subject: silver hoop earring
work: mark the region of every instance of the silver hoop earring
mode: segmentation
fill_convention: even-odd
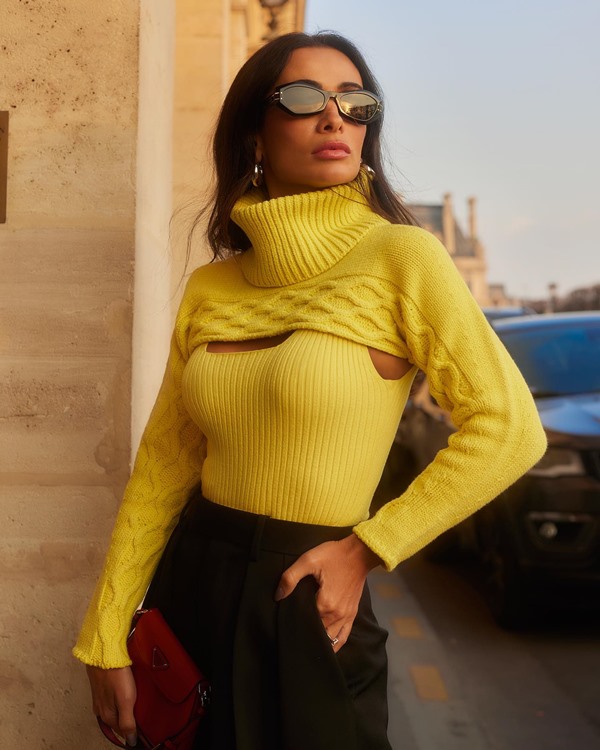
[[[264,171],[261,163],[255,163],[254,167],[253,174],[251,181],[254,187],[259,187],[263,184],[264,176]]]

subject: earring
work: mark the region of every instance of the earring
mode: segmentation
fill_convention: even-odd
[[[367,163],[363,161],[361,164],[362,169],[366,172],[367,175],[370,180],[375,180],[376,178],[376,173]]]
[[[254,167],[253,174],[251,181],[254,187],[259,187],[263,184],[264,172],[263,168],[261,163],[255,163]]]

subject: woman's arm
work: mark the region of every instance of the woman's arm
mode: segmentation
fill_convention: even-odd
[[[181,385],[182,375],[187,359],[185,348],[185,323],[179,315],[172,341],[164,379],[142,439],[117,518],[102,574],[98,582],[74,651],[75,656],[88,665],[109,669],[125,667],[130,664],[126,643],[134,610],[142,600],[165,545],[192,488],[199,481],[204,451],[204,439],[199,429],[191,419],[183,403]]]
[[[298,559],[283,575],[280,594],[289,595],[301,577],[313,574],[320,585],[316,604],[329,635],[340,638],[336,649],[342,646],[350,631],[368,570],[382,561],[389,570],[499,494],[541,458],[547,444],[532,396],[518,369],[487,322],[443,246],[431,235],[421,229],[402,227],[395,260],[398,290],[398,324],[406,349],[405,356],[426,372],[433,395],[442,407],[450,412],[458,431],[449,439],[449,444],[415,480],[404,494],[382,507],[374,517],[355,526],[353,538],[318,546]]]
[[[353,532],[383,560],[390,570],[502,492],[540,459],[546,449],[546,438],[530,391],[514,362],[488,323],[445,249],[434,236],[417,228],[403,228],[403,240],[397,251],[398,277],[398,323],[409,359],[425,371],[432,394],[441,407],[449,411],[458,431],[449,438],[448,447],[438,453],[434,461],[417,477],[404,494],[382,507],[374,517],[356,526]]]

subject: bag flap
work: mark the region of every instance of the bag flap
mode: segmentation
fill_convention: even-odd
[[[204,677],[164,619],[158,609],[151,609],[141,614],[128,640],[128,650],[133,663],[132,668],[137,684],[140,679],[149,679],[168,700],[175,703],[181,703],[193,692],[197,690],[198,683],[204,681]]]

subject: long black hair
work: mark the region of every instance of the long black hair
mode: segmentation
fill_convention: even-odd
[[[216,184],[211,198],[194,221],[188,240],[188,256],[193,235],[206,212],[210,211],[207,232],[207,237],[215,258],[249,249],[250,243],[244,232],[229,218],[236,201],[250,188],[255,161],[255,139],[263,124],[266,100],[293,52],[298,49],[324,47],[336,49],[350,59],[360,73],[364,88],[382,97],[380,86],[359,50],[351,41],[334,32],[298,33],[282,35],[268,43],[252,55],[238,72],[228,92],[221,109],[214,134],[212,148],[216,178]],[[418,223],[395,192],[385,175],[381,149],[381,135],[383,116],[368,125],[362,151],[362,160],[374,170],[376,176],[366,197],[372,209],[392,223],[413,225]]]

